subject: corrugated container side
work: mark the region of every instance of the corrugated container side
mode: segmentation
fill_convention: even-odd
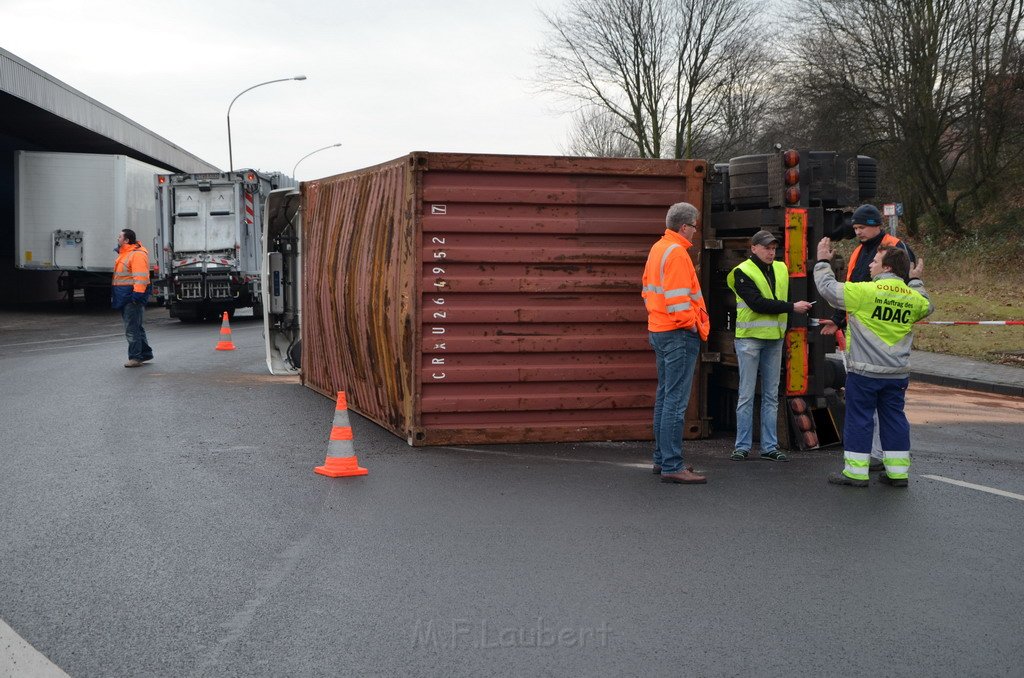
[[[307,312],[304,344],[305,382],[322,393],[350,390],[350,406],[415,444],[649,439],[656,377],[639,285],[647,252],[663,231],[666,206],[682,200],[702,206],[705,166],[703,162],[529,157],[422,153],[362,172],[306,184],[307,276],[315,277],[322,255],[312,247],[353,247],[346,237],[328,233],[333,230],[369,230],[368,242],[382,241],[388,228],[396,241],[382,247],[370,268],[337,268],[338,252],[328,249],[323,275],[339,274],[338,283],[359,308],[365,307],[371,281],[391,294],[384,323],[365,323],[364,335],[330,328],[331,336],[316,336],[324,323]],[[706,430],[702,378],[696,378],[686,425],[687,437],[698,437]],[[361,355],[360,342],[373,344],[384,361],[373,362],[376,372],[358,371],[347,354]],[[330,313],[354,315],[339,298]],[[360,265],[367,261],[366,252],[352,252]],[[381,213],[395,215],[389,223]]]
[[[346,390],[350,407],[403,437],[412,425],[414,404],[413,365],[415,297],[413,270],[414,252],[411,173],[404,158],[368,170],[302,184],[304,237],[303,383],[332,398],[338,390]]]

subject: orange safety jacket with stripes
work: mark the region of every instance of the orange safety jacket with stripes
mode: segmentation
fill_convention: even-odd
[[[856,247],[850,256],[847,268],[846,280],[850,282],[856,265],[863,248],[862,244]],[[879,247],[884,246],[892,248],[897,247],[901,244],[901,240],[890,234],[885,234],[879,244]]]
[[[111,305],[115,309],[121,309],[133,299],[145,304],[151,289],[150,284],[149,261],[148,251],[140,243],[130,244],[122,244],[115,262],[112,283]],[[145,295],[143,298],[133,297],[134,294]]]
[[[696,332],[702,340],[707,340],[710,325],[705,303],[695,269],[688,250],[693,244],[677,232],[666,229],[664,236],[650,249],[643,277],[643,296],[648,314],[648,331],[661,332],[683,329]]]

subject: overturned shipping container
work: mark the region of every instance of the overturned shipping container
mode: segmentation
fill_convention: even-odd
[[[683,200],[702,208],[707,164],[701,161],[647,160],[415,153],[382,165],[302,184],[302,376],[304,384],[327,396],[346,390],[350,407],[415,445],[517,442],[649,439],[657,379],[641,293],[641,277],[648,250],[663,232],[667,206]],[[704,377],[697,375],[684,430],[689,439],[707,435]]]

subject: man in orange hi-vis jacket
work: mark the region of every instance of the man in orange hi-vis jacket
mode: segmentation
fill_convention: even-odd
[[[111,301],[112,308],[121,310],[128,346],[128,360],[123,366],[130,368],[136,367],[153,358],[153,351],[148,342],[144,326],[144,309],[152,289],[150,284],[148,251],[137,241],[135,232],[130,229],[123,229],[119,234],[116,250],[118,254],[114,267]]]
[[[708,338],[709,320],[696,272],[688,251],[697,228],[699,209],[682,201],[671,206],[666,214],[666,231],[649,253],[643,277],[643,294],[648,314],[649,340],[656,354],[658,382],[654,412],[654,439],[653,470],[665,482],[692,484],[706,483],[705,477],[684,466],[682,452],[682,430],[701,342]]]

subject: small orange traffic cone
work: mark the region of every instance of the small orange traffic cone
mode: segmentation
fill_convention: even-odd
[[[231,339],[231,331],[227,312],[225,311],[222,318],[222,325],[220,331],[221,339],[216,346],[215,349],[220,351],[231,350],[235,350],[236,348]]]
[[[349,422],[347,411],[347,400],[344,392],[338,392],[336,408],[326,457],[324,465],[313,468],[316,473],[330,477],[343,477],[368,475],[368,469],[359,467],[357,458],[354,452],[353,435]]]

